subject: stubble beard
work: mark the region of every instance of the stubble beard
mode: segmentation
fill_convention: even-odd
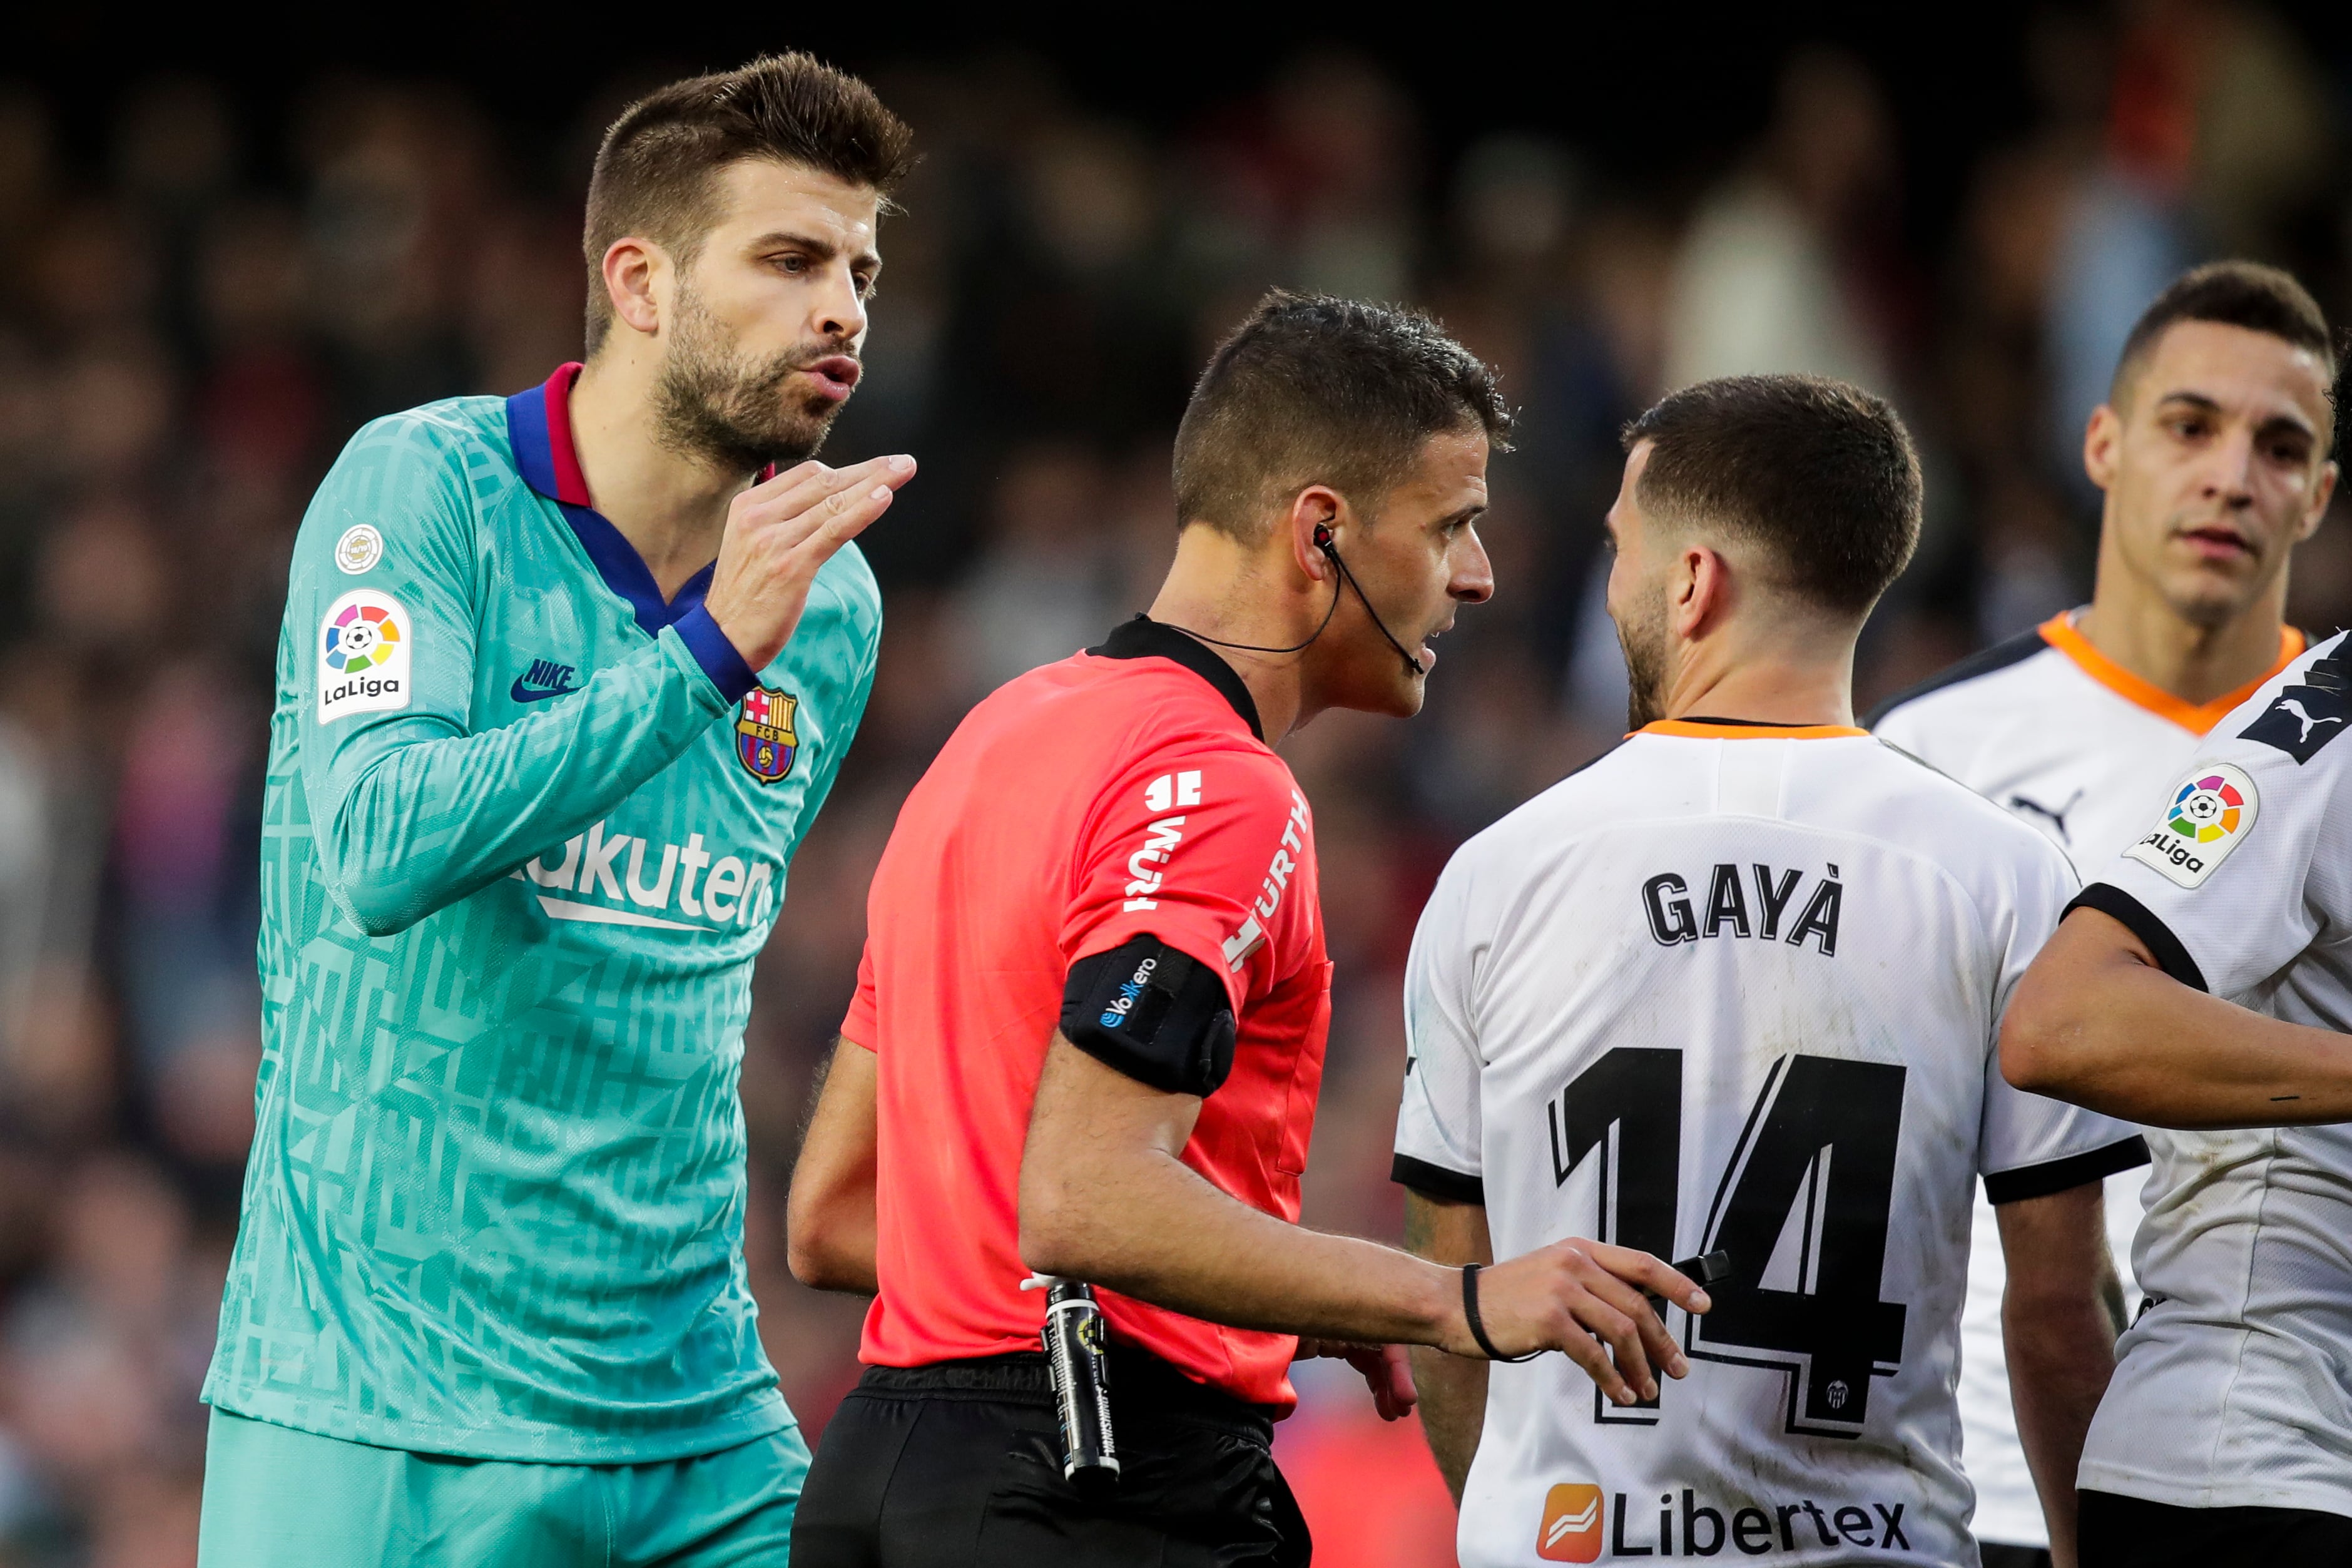
[[[665,447],[708,462],[724,472],[751,474],[768,467],[790,468],[815,455],[841,404],[812,395],[800,397],[790,391],[790,377],[814,361],[845,350],[834,344],[803,345],[747,364],[730,334],[691,291],[682,289],[677,300],[677,332],[654,391],[655,438]]]
[[[1621,621],[1616,627],[1628,677],[1627,731],[1635,732],[1664,717],[1665,677],[1664,619],[1662,612],[1631,626]]]

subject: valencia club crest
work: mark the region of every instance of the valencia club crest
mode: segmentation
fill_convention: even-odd
[[[759,686],[745,696],[736,725],[738,758],[746,769],[763,784],[777,783],[786,777],[793,766],[799,744],[793,724],[798,698],[777,689]]]

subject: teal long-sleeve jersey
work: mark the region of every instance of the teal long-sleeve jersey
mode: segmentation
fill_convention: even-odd
[[[374,421],[355,436],[317,493],[298,538],[278,659],[262,858],[263,1055],[242,1217],[205,1399],[226,1411],[325,1435],[423,1452],[573,1463],[646,1463],[729,1447],[791,1423],[759,1342],[742,1255],[746,1140],[737,1090],[752,964],[772,925],[793,854],[834,780],[869,694],[881,623],[877,588],[853,546],[824,567],[789,647],[766,670],[750,670],[701,606],[708,571],[665,604],[640,556],[592,506],[570,440],[571,367],[512,399],[459,398]]]

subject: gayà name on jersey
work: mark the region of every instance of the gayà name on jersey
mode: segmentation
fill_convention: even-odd
[[[1719,862],[1697,879],[1675,871],[1661,871],[1642,884],[1642,900],[1653,939],[1663,947],[1724,937],[1784,942],[1796,947],[1811,942],[1824,957],[1836,954],[1843,889],[1837,864],[1826,863],[1826,874],[1811,878],[1801,868],[1782,869],[1760,863],[1746,866]],[[1698,880],[1706,883],[1703,896],[1692,893]]]

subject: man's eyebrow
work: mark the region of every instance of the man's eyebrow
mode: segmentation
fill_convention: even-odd
[[[2291,430],[2315,441],[2319,437],[2316,429],[2298,410],[2282,409],[2268,414],[2256,424],[2257,431],[2273,434],[2282,429]],[[2220,414],[2226,412],[2221,404],[2208,395],[2187,389],[2179,389],[2166,394],[2157,401],[2159,406],[2166,404],[2185,404],[2201,412]]]
[[[2284,429],[2292,431],[2315,441],[2318,437],[2317,430],[2298,412],[2283,410],[2270,415],[2258,424],[2257,430],[2263,434],[2275,434]]]
[[[830,261],[842,254],[842,247],[835,240],[819,236],[776,229],[760,236],[751,243],[751,248],[761,251],[787,247],[801,249],[821,261]],[[878,270],[880,259],[871,248],[861,250],[852,258],[852,265],[862,265]]]

